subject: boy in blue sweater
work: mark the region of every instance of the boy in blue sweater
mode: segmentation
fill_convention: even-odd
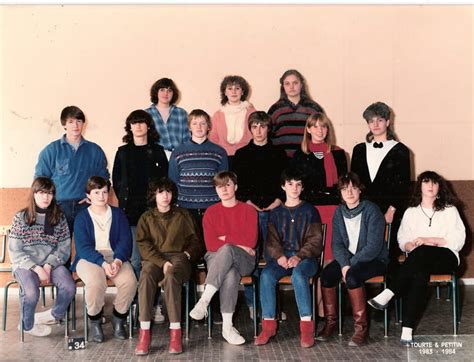
[[[85,116],[82,110],[75,106],[68,106],[63,109],[60,116],[61,124],[65,130],[65,134],[59,139],[49,144],[41,151],[35,169],[34,178],[42,176],[52,179],[56,188],[56,199],[66,217],[70,232],[72,235],[75,216],[82,210],[89,206],[84,189],[88,179],[92,176],[100,176],[108,181],[110,176],[107,167],[107,161],[104,151],[96,144],[85,139],[82,135],[83,128],[85,123]]]

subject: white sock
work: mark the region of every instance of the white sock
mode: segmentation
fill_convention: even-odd
[[[412,328],[404,327],[402,329],[401,339],[404,340],[412,340],[412,333],[413,329]]]
[[[217,291],[217,288],[211,285],[207,284],[205,287],[204,291],[200,299],[201,300],[206,303],[207,306],[210,302],[213,296]]]
[[[170,322],[170,326],[169,329],[181,329],[181,325],[180,322]]]
[[[305,316],[300,318],[302,322],[303,321],[311,321],[311,316]]]
[[[262,318],[265,320],[275,320],[275,318]]]
[[[222,318],[223,322],[222,329],[225,330],[231,329],[233,325],[232,319],[233,317],[233,313],[222,313]]]
[[[140,328],[142,329],[149,330],[151,325],[151,321],[140,321]]]
[[[394,294],[391,290],[387,288],[374,298],[373,298],[377,303],[381,305],[385,305],[389,303],[389,301],[393,298]]]

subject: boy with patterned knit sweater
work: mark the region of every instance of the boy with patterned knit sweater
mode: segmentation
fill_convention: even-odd
[[[208,140],[208,135],[211,128],[210,116],[204,111],[199,109],[194,109],[189,115],[188,120],[188,124],[192,137],[191,139],[174,150],[171,156],[169,166],[169,178],[178,186],[177,202],[179,206],[188,209],[194,217],[202,234],[202,216],[207,208],[220,200],[213,185],[213,178],[217,172],[228,170],[228,163],[226,151],[221,147]]]

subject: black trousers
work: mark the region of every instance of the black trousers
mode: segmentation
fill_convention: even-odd
[[[376,275],[384,274],[386,270],[386,265],[380,261],[376,260],[368,262],[362,262],[350,267],[346,275],[346,287],[349,289],[354,289],[363,286],[365,281]],[[341,266],[335,259],[323,269],[321,276],[321,283],[322,287],[329,288],[336,287],[338,283],[342,278]]]
[[[414,328],[417,318],[422,312],[426,299],[430,277],[430,274],[448,274],[454,272],[457,268],[458,264],[458,260],[453,252],[447,248],[423,245],[413,249],[399,269],[396,278],[388,284],[389,289],[393,291],[396,297],[403,297],[403,327]]]

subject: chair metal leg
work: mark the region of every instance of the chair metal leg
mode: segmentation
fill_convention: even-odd
[[[51,288],[51,296],[54,301],[55,298],[55,288],[53,285]]]
[[[185,295],[185,338],[187,340],[189,340],[189,304],[190,300],[189,296],[190,288],[190,281],[188,281],[184,283]]]
[[[456,292],[457,286],[457,277],[454,275],[453,274],[452,280],[453,298],[452,302],[453,306],[453,332],[455,337],[457,334],[457,318],[458,314],[457,309],[457,290]]]
[[[255,277],[253,276],[252,275],[252,279],[253,299],[253,320],[254,334],[254,338],[256,338],[258,334],[258,330],[257,311],[257,282]]]
[[[208,308],[208,339],[211,339],[212,337],[212,316],[211,303],[209,303]]]
[[[129,307],[129,339],[133,339],[133,313],[132,302]]]
[[[71,311],[72,317],[72,331],[76,331],[76,297],[75,294],[72,300],[71,305],[72,313]]]
[[[339,336],[342,336],[342,284],[340,281],[338,284],[338,316],[339,332]]]
[[[44,308],[46,305],[45,289],[45,288],[46,287],[41,287],[41,291],[42,305]]]
[[[86,295],[85,286],[83,288],[83,310],[84,328],[84,335],[85,341],[87,344],[88,340],[88,322],[87,311],[86,298],[85,300]]]
[[[452,285],[450,284],[447,285],[446,301],[448,301],[448,303],[451,299],[452,289]]]
[[[437,285],[436,286],[436,299],[439,300],[440,298],[440,288],[439,284]]]
[[[2,330],[4,331],[6,330],[7,316],[8,293],[9,287],[12,285],[17,283],[17,281],[16,280],[12,280],[5,285],[4,290],[3,310],[2,313]]]
[[[385,308],[384,311],[384,337],[387,338],[388,336],[388,308]],[[386,282],[383,283],[384,291],[387,287]]]
[[[65,315],[65,338],[68,338],[69,336],[69,332],[68,328],[69,324],[69,312],[71,307],[71,303],[68,307],[68,308]]]

